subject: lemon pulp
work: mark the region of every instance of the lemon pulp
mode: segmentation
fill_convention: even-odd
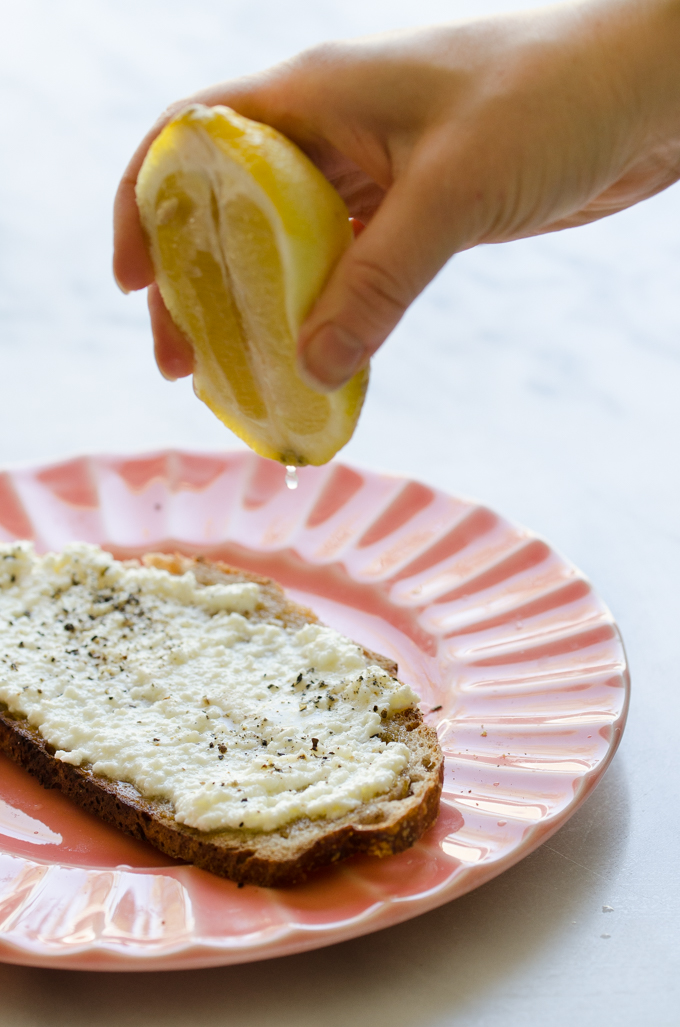
[[[368,381],[368,369],[360,372],[338,391],[323,396],[307,386],[298,375],[294,361],[299,328],[352,235],[346,207],[334,189],[302,152],[276,130],[243,117],[228,108],[193,105],[174,118],[152,144],[138,177],[137,200],[160,291],[173,320],[191,341],[195,352],[194,389],[220,419],[258,453],[291,466],[326,463],[350,438],[358,420]]]

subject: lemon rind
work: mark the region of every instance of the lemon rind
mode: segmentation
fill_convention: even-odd
[[[227,108],[208,108],[192,105],[170,122],[152,145],[138,177],[137,194],[142,223],[147,234],[159,289],[175,323],[193,341],[196,353],[194,391],[219,419],[260,455],[289,464],[325,464],[351,437],[367,390],[368,369],[361,372],[342,388],[328,396],[329,417],[321,432],[301,435],[290,429],[282,430],[269,406],[270,418],[261,423],[245,417],[239,410],[231,384],[210,347],[193,339],[181,299],[165,268],[159,247],[156,202],[161,186],[172,172],[204,176],[204,184],[222,199],[226,182],[235,194],[250,198],[264,214],[276,240],[284,282],[284,295],[291,361],[299,327],[352,236],[344,203],[318,170],[291,142],[271,128],[249,121]],[[227,261],[219,224],[207,243],[217,262]],[[205,225],[195,227],[198,234],[212,235],[207,218]],[[319,400],[318,394],[309,390],[310,399]]]

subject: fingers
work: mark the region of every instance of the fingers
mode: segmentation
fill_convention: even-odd
[[[147,292],[147,298],[154,341],[154,349],[156,361],[161,374],[168,380],[172,381],[192,374],[194,369],[194,358],[193,349],[189,341],[174,323],[164,303],[157,285],[152,283]]]
[[[154,272],[140,221],[136,200],[135,189],[138,175],[149,148],[166,124],[180,111],[192,103],[203,103],[209,106],[222,103],[230,104],[235,103],[239,109],[246,108],[251,94],[256,95],[258,82],[267,76],[262,75],[216,85],[174,103],[166,109],[140,143],[123,174],[114,202],[114,245],[113,268],[114,278],[123,292],[135,291],[149,286],[154,281]]]
[[[321,296],[301,329],[298,348],[299,370],[312,387],[322,391],[336,390],[365,365],[396,325],[409,305],[435,275],[469,232],[462,213],[456,218],[453,213],[459,205],[453,196],[446,196],[445,176],[437,175],[437,170],[426,164],[407,171],[394,185],[371,222],[356,238],[339,262]]]
[[[147,287],[153,280],[154,274],[138,214],[135,193],[137,176],[151,144],[172,117],[192,102],[209,105],[226,104],[245,116],[275,126],[305,150],[338,189],[352,212],[367,220],[382,200],[383,190],[349,157],[343,154],[327,139],[317,111],[315,115],[306,109],[315,90],[310,89],[304,62],[285,63],[262,73],[215,85],[171,105],[161,116],[141,142],[123,174],[114,202],[114,276],[120,288],[127,292]]]
[[[150,285],[154,278],[154,271],[143,233],[135,196],[135,188],[138,174],[149,147],[163,127],[158,122],[143,140],[130,161],[119,184],[114,202],[114,241],[113,274],[118,285],[124,293],[138,290]]]
[[[114,245],[113,268],[114,277],[121,290],[126,293],[144,288],[154,281],[154,273],[140,221],[135,194],[137,176],[151,144],[174,114],[190,101],[180,101],[167,109],[144,138],[133,155],[121,179],[114,202]]]
[[[114,206],[114,247],[113,270],[114,277],[120,289],[125,293],[143,288],[153,281],[154,273],[140,221],[135,198],[136,173],[134,178],[126,174],[119,185]]]

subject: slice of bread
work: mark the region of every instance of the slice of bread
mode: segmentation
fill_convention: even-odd
[[[443,757],[434,730],[426,725],[416,704],[393,712],[383,709],[378,738],[384,743],[397,742],[409,751],[404,765],[387,790],[373,795],[354,808],[337,816],[299,816],[270,830],[235,827],[204,831],[178,821],[172,801],[146,797],[132,784],[94,772],[91,764],[64,761],[64,751],[57,752],[27,717],[0,700],[0,748],[48,788],[58,788],[84,808],[139,839],[145,839],[165,853],[242,884],[283,887],[304,880],[313,870],[362,852],[385,857],[411,846],[436,820],[443,779]],[[313,612],[289,600],[276,582],[222,564],[152,553],[144,558],[144,565],[180,576],[191,570],[199,586],[254,583],[259,587],[257,606],[242,615],[295,633],[306,625],[319,623]],[[369,664],[376,664],[394,678],[398,667],[391,661],[367,650],[362,650]],[[316,739],[312,739],[309,756],[317,758]]]

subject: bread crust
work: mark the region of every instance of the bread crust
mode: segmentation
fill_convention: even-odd
[[[240,883],[279,888],[300,882],[317,869],[363,852],[382,857],[407,849],[436,821],[443,781],[443,756],[433,729],[424,724],[420,711],[414,707],[402,711],[383,721],[384,740],[405,743],[412,757],[393,789],[336,820],[303,818],[269,833],[237,828],[205,833],[176,822],[171,802],[145,799],[134,786],[94,774],[87,765],[77,767],[54,758],[54,750],[25,719],[14,715],[0,702],[0,749],[48,788],[57,788],[86,810],[140,840],[146,840],[166,854]],[[271,580],[222,564],[174,555],[148,554],[143,562],[179,574],[191,569],[200,583],[251,581],[260,585],[262,601],[251,617],[277,620],[292,628],[319,621],[313,612],[287,599],[281,587]],[[366,656],[396,676],[396,663],[365,649]]]

